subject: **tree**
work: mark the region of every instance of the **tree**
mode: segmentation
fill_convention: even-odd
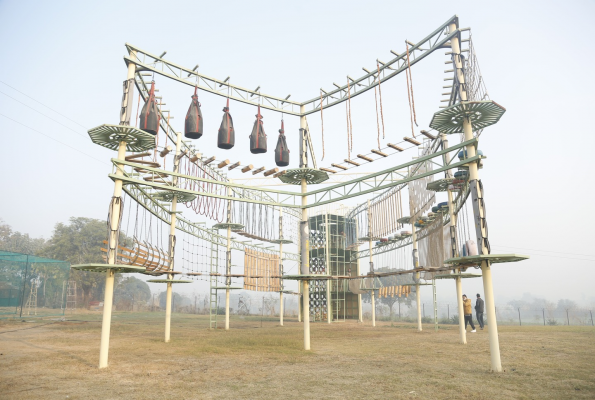
[[[2,219],[0,217],[0,250],[8,251],[26,254],[37,255],[41,251],[45,244],[45,239],[41,238],[30,238],[28,234],[23,234],[17,231],[13,231],[11,227]]]
[[[128,303],[133,306],[134,304],[143,303],[147,303],[151,298],[151,291],[147,283],[133,276],[127,276],[120,280],[115,287],[114,297],[116,302],[124,303]]]

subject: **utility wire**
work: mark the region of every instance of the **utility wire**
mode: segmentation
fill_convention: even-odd
[[[87,129],[85,126],[71,119],[57,111],[44,104],[19,90],[0,80],[0,84],[1,83],[7,86],[20,93],[38,103],[42,105],[52,111],[58,114],[85,129]]]
[[[53,118],[45,114],[26,104],[7,94],[1,91],[0,90],[0,94],[2,94],[25,106],[38,113],[55,122],[66,128],[79,135],[85,138],[87,138],[87,136],[65,125]]]
[[[25,127],[57,142],[74,150],[95,160],[105,165],[107,163],[104,161],[102,161],[69,145],[58,140],[42,132],[28,126],[5,115],[0,113],[0,116],[4,117],[16,123]]]

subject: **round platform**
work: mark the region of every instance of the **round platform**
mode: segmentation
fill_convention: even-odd
[[[163,202],[172,202],[174,197],[177,196],[177,203],[184,203],[193,201],[197,196],[193,194],[187,193],[168,191],[160,191],[152,194],[153,199],[159,200]]]
[[[218,223],[212,226],[215,229],[225,229],[229,228],[232,230],[242,230],[244,229],[244,225],[236,223]]]
[[[405,216],[400,218],[396,221],[400,224],[410,224],[411,217],[409,216]]]
[[[332,278],[332,276],[330,275],[316,274],[304,274],[302,275],[284,275],[283,274],[282,279],[293,280],[328,280]]]
[[[377,241],[383,238],[379,237],[373,237],[365,236],[363,237],[358,238],[358,241],[368,242],[371,241]]]
[[[147,280],[147,282],[154,283],[191,283],[194,281],[188,280],[183,280],[165,279],[155,279],[153,280]]]
[[[475,278],[483,276],[481,274],[467,273],[453,273],[451,274],[445,274],[435,275],[433,279],[454,279],[458,277],[463,278],[461,279],[468,278]]]
[[[272,240],[271,243],[280,244],[292,244],[293,242],[293,241],[286,239],[274,239],[276,240]]]
[[[245,288],[241,287],[229,287],[223,286],[221,287],[213,287],[213,289],[220,290],[224,290],[228,289],[233,290],[241,290]]]
[[[286,170],[286,173],[278,177],[284,183],[292,184],[296,185],[300,185],[302,179],[305,179],[308,184],[318,184],[323,182],[329,179],[328,174],[325,172],[320,170],[308,168],[300,168],[296,169],[292,169]]]
[[[429,127],[445,134],[463,133],[463,119],[466,117],[470,118],[474,130],[482,129],[493,124],[497,123],[506,110],[506,109],[493,101],[475,101],[471,102],[462,102],[435,113]]]
[[[431,191],[440,192],[447,191],[449,186],[454,182],[454,178],[443,178],[445,179],[440,179],[429,183],[427,184],[426,189]]]
[[[112,150],[118,150],[119,143],[123,141],[127,143],[126,150],[134,152],[141,152],[154,149],[156,145],[155,140],[155,136],[133,127],[129,126],[105,124],[91,129],[87,132],[94,143]]]
[[[142,267],[128,265],[114,264],[98,264],[86,264],[72,265],[71,268],[77,270],[81,271],[102,272],[112,269],[116,272],[121,273],[144,273],[146,270],[146,268]]]

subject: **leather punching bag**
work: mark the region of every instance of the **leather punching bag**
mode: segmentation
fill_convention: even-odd
[[[279,136],[276,148],[275,149],[275,162],[277,166],[284,167],[289,165],[289,154],[290,152],[287,145],[286,138],[284,134],[284,123],[282,119],[281,128],[279,131]]]
[[[187,113],[185,120],[185,137],[192,139],[197,139],[201,137],[203,133],[203,118],[200,107],[202,105],[198,101],[197,91],[197,87],[195,87],[195,91],[192,97],[192,101]]]
[[[223,110],[224,114],[218,133],[218,139],[217,144],[219,148],[226,149],[230,149],[234,146],[235,142],[235,132],[231,115],[229,113],[229,99],[228,97],[226,106]]]
[[[250,136],[250,150],[252,154],[267,153],[267,139],[263,127],[262,115],[260,113],[260,106],[258,106],[258,111],[251,135]]]
[[[149,96],[144,105],[141,111],[139,119],[139,125],[140,129],[144,131],[153,135],[157,135],[159,128],[160,116],[158,112],[155,97],[155,83],[153,80],[151,83],[151,88],[149,92]]]

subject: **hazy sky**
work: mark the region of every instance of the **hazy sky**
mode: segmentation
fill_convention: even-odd
[[[529,262],[494,266],[494,283],[497,300],[521,296],[525,292],[552,299],[565,298],[594,303],[593,282],[595,278],[594,215],[591,209],[594,179],[588,171],[595,166],[591,152],[595,141],[591,117],[595,105],[593,68],[595,48],[590,42],[594,32],[595,3],[590,1],[408,2],[303,1],[299,2],[266,1],[188,2],[171,1],[31,2],[0,0],[0,107],[0,126],[4,147],[0,160],[3,174],[0,202],[0,217],[18,231],[48,238],[56,222],[66,222],[72,215],[105,219],[113,184],[107,176],[114,153],[91,143],[85,130],[106,123],[118,123],[122,81],[126,78],[124,43],[129,42],[155,54],[166,50],[168,60],[191,68],[198,63],[201,72],[251,89],[261,85],[262,92],[299,101],[317,96],[320,88],[331,90],[333,81],[343,85],[347,75],[356,77],[375,66],[375,59],[391,60],[390,50],[405,51],[405,38],[416,43],[456,13],[462,27],[471,27],[480,66],[491,98],[508,109],[501,121],[481,134],[480,147],[488,158],[480,173],[484,186],[492,252],[531,254]],[[224,98],[200,94],[206,134],[196,144],[206,154],[269,166],[273,165],[272,150],[266,156],[251,156],[246,148],[255,113],[253,106],[231,103],[236,129],[236,147],[225,155],[214,145]],[[420,129],[426,128],[440,104],[446,56],[438,51],[413,69],[416,111]],[[382,87],[387,142],[396,142],[410,133],[405,78],[402,74]],[[368,152],[377,140],[373,91],[352,101],[354,152]],[[324,112],[325,165],[347,158],[344,104]],[[191,88],[155,77],[160,93],[175,117],[173,124],[179,130],[192,95]],[[264,110],[264,124],[273,150],[281,115]],[[297,118],[285,116],[286,129],[294,165],[297,154]],[[319,114],[309,117],[318,158],[322,155]],[[408,161],[413,154],[406,154],[361,170],[368,171]],[[465,282],[465,292],[481,291],[481,281]],[[439,293],[453,295],[454,283],[440,283]]]

